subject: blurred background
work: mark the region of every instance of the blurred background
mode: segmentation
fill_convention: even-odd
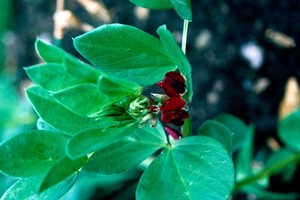
[[[194,98],[190,108],[194,133],[204,121],[224,112],[232,114],[238,117],[248,124],[255,124],[255,150],[267,144],[270,138],[276,138],[276,130],[281,103],[285,94],[285,88],[288,80],[299,80],[300,76],[299,66],[300,62],[299,40],[300,34],[300,3],[296,0],[256,0],[191,0],[193,15],[193,20],[189,27],[187,49],[187,54],[193,69]],[[173,32],[175,38],[180,44],[183,22],[173,10],[160,11],[148,10],[135,6],[127,0],[65,0],[63,7],[59,7],[56,0],[0,0],[0,142],[14,135],[29,129],[35,129],[36,117],[24,95],[24,90],[30,83],[23,68],[40,62],[34,50],[34,43],[37,37],[59,45],[64,49],[74,55],[79,56],[72,44],[72,39],[92,28],[108,23],[122,23],[138,27],[147,32],[156,36],[156,30],[161,24],[166,24],[169,30]],[[279,192],[300,191],[299,185],[296,184],[300,176],[299,169],[294,178],[290,183],[281,184],[280,180],[275,178],[268,189]],[[132,192],[136,183],[135,177],[141,172],[129,172],[129,174],[118,176],[114,179],[108,178],[114,184],[114,180],[120,180],[129,185],[124,191]],[[79,199],[101,199],[100,196],[92,196],[98,192],[105,191],[101,182],[94,180],[84,198],[81,193]],[[0,175],[0,196],[15,181]],[[297,81],[293,81],[295,86],[294,95],[295,107],[299,106],[299,97]],[[114,195],[103,199],[117,199]],[[70,199],[77,199],[70,192]],[[249,199],[245,196],[237,199]],[[83,188],[80,184],[77,188]]]

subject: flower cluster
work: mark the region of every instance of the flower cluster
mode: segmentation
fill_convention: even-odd
[[[177,72],[172,71],[167,73],[162,81],[158,82],[157,85],[164,90],[165,94],[152,94],[159,103],[154,105],[149,106],[148,109],[153,113],[161,113],[161,122],[165,123],[169,123],[178,126],[182,126],[184,123],[184,119],[188,118],[189,116],[186,110],[186,102],[182,98],[186,91],[185,79]],[[170,126],[165,126],[165,131],[175,139],[180,139],[178,138],[183,135],[174,129],[169,127]]]
[[[177,126],[182,126],[184,122],[184,119],[188,118],[189,116],[186,110],[185,111],[186,105],[186,103],[182,98],[185,92],[185,87],[186,87],[184,78],[180,75],[180,73],[172,71],[173,72],[168,72],[165,76],[163,81],[158,82],[158,86],[162,88],[167,96],[166,100],[161,103],[163,104],[159,107],[162,115],[161,117],[161,121],[165,123],[169,123],[173,124]]]

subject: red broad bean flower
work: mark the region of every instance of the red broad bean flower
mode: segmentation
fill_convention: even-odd
[[[185,89],[186,87],[184,78],[177,72],[172,71],[167,73],[166,74],[163,81],[158,82],[157,85],[162,88],[165,92],[165,94],[169,96],[170,97],[180,97],[185,93]]]
[[[182,126],[184,122],[184,119],[188,118],[189,116],[186,110],[185,111],[186,103],[181,97],[184,95],[186,86],[185,83],[185,79],[177,72],[175,72],[171,71],[173,72],[168,72],[165,76],[163,81],[159,81],[157,85],[163,89],[165,93],[169,98],[163,101],[161,106],[159,107],[162,115],[161,116],[161,121],[165,123],[171,123],[177,126]]]
[[[170,97],[168,100],[164,101],[162,105],[160,106],[161,116],[161,121],[167,123],[171,123],[177,126],[182,126],[184,122],[184,119],[188,118],[189,115],[188,114],[186,110],[184,110],[186,104],[183,99],[176,97]]]

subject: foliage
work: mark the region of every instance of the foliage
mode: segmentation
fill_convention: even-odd
[[[37,52],[44,63],[26,67],[25,71],[34,84],[26,89],[26,96],[39,118],[37,122],[37,130],[28,130],[4,140],[0,145],[0,171],[5,175],[18,179],[3,195],[1,199],[57,199],[69,195],[73,185],[99,185],[102,180],[111,187],[108,191],[112,192],[130,182],[129,192],[135,191],[135,199],[230,199],[235,192],[241,191],[254,194],[262,198],[296,198],[298,194],[283,194],[273,193],[266,190],[271,174],[281,174],[286,181],[290,180],[300,159],[299,148],[299,110],[278,123],[278,134],[285,146],[266,157],[265,166],[253,165],[255,161],[253,147],[254,125],[248,126],[239,119],[229,114],[221,114],[203,123],[199,128],[197,133],[191,133],[191,120],[189,116],[188,104],[192,101],[193,94],[191,66],[186,56],[178,46],[172,34],[165,24],[157,29],[158,38],[132,26],[120,24],[107,24],[74,38],[74,45],[77,50],[90,64],[84,62],[60,48],[37,39],[35,46]],[[174,9],[183,20],[192,20],[191,4],[189,0],[166,0],[160,1],[131,0],[135,5],[153,9]],[[11,117],[9,102],[15,101],[15,96],[6,95],[8,100],[0,108],[5,116]],[[156,84],[163,90],[163,94],[150,93],[145,89]],[[5,118],[0,118],[0,125],[6,124]]]

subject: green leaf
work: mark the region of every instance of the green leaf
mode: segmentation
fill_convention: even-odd
[[[59,132],[59,131],[50,125],[48,124],[40,118],[38,118],[37,123],[37,128],[38,130],[42,130],[54,132]]]
[[[44,174],[60,159],[64,156],[65,152],[65,148],[67,140],[62,134],[46,131],[30,131],[25,133],[20,134],[1,144],[0,149],[0,169],[2,172],[11,176],[24,177],[39,176]]]
[[[113,99],[118,99],[126,97],[124,96],[135,95],[140,95],[142,91],[142,87],[135,83],[131,81],[113,77],[105,76],[100,76],[98,82],[98,87],[100,91],[100,92]]]
[[[52,94],[53,97],[57,100],[64,106],[73,112],[79,115],[86,116],[91,115],[100,111],[103,107],[108,106],[108,105],[113,103],[111,98],[108,97],[100,93],[98,88],[96,85],[92,84],[80,84],[82,85],[77,85],[58,92]]]
[[[3,0],[1,1],[0,2],[0,10],[1,8],[0,17],[0,22],[1,20],[0,27],[0,32],[4,32],[5,31],[9,28],[8,25],[12,24],[10,23],[12,19],[13,15],[13,2],[12,2],[9,0]]]
[[[48,200],[59,199],[71,188],[74,183],[76,179],[76,176],[72,176],[60,183],[55,185],[52,187],[39,194],[39,188],[41,184],[41,178],[21,179],[14,184],[5,192],[1,198],[1,200],[23,199],[30,200]]]
[[[42,88],[35,86],[27,89],[26,92],[27,96],[31,103],[33,107],[40,117],[48,124],[52,126],[56,129],[68,135],[73,135],[78,132],[92,128],[98,127],[97,122],[92,118],[88,118],[77,115],[64,107],[60,104]]]
[[[54,185],[63,181],[69,177],[73,175],[78,173],[79,169],[85,164],[88,158],[86,156],[76,160],[72,160],[67,157],[64,157],[53,166],[48,172],[42,182],[39,192],[42,192],[46,190]]]
[[[185,94],[185,98],[190,102],[192,101],[193,91],[192,85],[191,68],[190,64],[188,60],[182,51],[178,46],[171,33],[164,24],[163,26],[160,26],[157,30],[157,32],[164,47],[170,58],[177,66],[179,70],[185,78],[186,79],[186,83],[187,93]]]
[[[210,137],[214,139],[224,146],[224,147],[228,152],[230,156],[232,153],[232,133],[227,127],[220,123],[216,121],[212,120],[209,120],[204,123],[201,126],[198,131],[198,134],[201,136],[206,136]]]
[[[58,47],[47,43],[39,39],[37,39],[35,45],[36,50],[39,55],[45,62],[52,63],[63,63],[64,59],[67,57],[72,58],[76,58],[71,55]]]
[[[84,170],[94,173],[101,174],[111,174],[120,173],[131,169],[140,163],[158,150],[162,148],[166,145],[165,136],[164,130],[160,124],[154,128],[147,126],[143,128],[136,128],[127,132],[128,133],[123,133],[125,137],[120,137],[119,140],[94,153],[89,160],[89,162],[85,165]]]
[[[170,0],[174,7],[177,13],[182,19],[186,19],[187,20],[192,21],[192,12],[191,7],[190,0]]]
[[[162,44],[158,39],[141,30],[131,26],[118,24],[108,24],[110,25],[105,25],[86,33],[74,39],[74,44],[76,48],[81,54],[98,68],[102,70],[107,74],[124,79],[133,81],[143,86],[151,85],[159,81],[164,77],[165,73],[176,69],[176,66],[165,52]]]
[[[300,110],[298,110],[293,113],[289,115],[280,121],[278,127],[278,131],[279,137],[285,145],[297,151],[298,152],[300,152],[300,122],[299,124],[300,118]]]
[[[129,0],[133,3],[138,6],[150,9],[169,9],[174,8],[179,16],[183,19],[192,20],[192,12],[191,7],[190,0],[150,0],[152,1],[146,0]]]
[[[220,199],[228,199],[233,188],[234,180],[234,172],[232,160],[224,148],[219,143],[212,139],[204,136],[192,136],[177,141],[172,148],[164,150],[151,164],[141,177],[137,188],[136,199],[141,199],[145,200],[150,199],[199,199],[203,200]]]
[[[106,130],[102,129],[92,129],[78,133],[70,139],[68,144],[67,147],[67,152],[70,157],[74,159],[81,157],[93,152],[101,149],[107,146],[111,143],[121,139],[122,135],[125,135],[126,131],[130,131],[137,127],[132,128],[132,124],[129,124],[125,125],[125,124],[122,126],[117,126]]]
[[[282,148],[272,153],[271,153],[267,160],[265,164],[265,168],[269,168],[275,165],[285,161],[287,158],[292,157],[296,154],[288,149]],[[285,181],[287,181],[291,179],[297,169],[297,162],[293,162],[295,163],[291,163],[285,167],[280,169],[276,172],[273,173],[275,174],[282,174]]]
[[[173,6],[170,0],[150,0],[152,1],[146,0],[129,0],[133,3],[138,6],[150,9],[169,9],[173,8]]]
[[[234,151],[238,150],[244,146],[246,139],[248,130],[247,129],[247,125],[242,121],[238,118],[232,115],[222,113],[213,119],[223,124],[229,128],[232,132],[233,134],[232,141],[232,145],[233,151]]]
[[[40,64],[25,68],[27,74],[31,80],[40,86],[47,90],[52,91],[57,91],[76,85],[83,83],[92,83],[96,84],[101,73],[90,66],[83,63],[76,61],[68,59],[64,59],[61,63],[48,63]]]
[[[249,126],[248,129],[246,136],[246,140],[243,147],[242,148],[239,152],[236,157],[236,180],[239,181],[244,179],[253,174],[253,170],[252,169],[251,164],[253,160],[253,150],[254,132],[254,128],[253,126]]]

